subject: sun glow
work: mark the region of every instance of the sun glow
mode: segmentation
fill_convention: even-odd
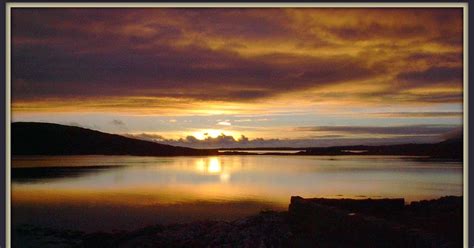
[[[204,129],[206,130],[202,130],[192,133],[192,135],[196,138],[200,140],[203,140],[207,138],[215,138],[223,134],[225,135],[229,135],[233,136],[232,133],[232,132],[220,130],[218,129]]]

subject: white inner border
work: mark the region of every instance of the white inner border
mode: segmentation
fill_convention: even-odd
[[[468,158],[468,63],[468,3],[456,2],[458,3],[6,3],[6,100],[5,104],[6,110],[6,161],[5,165],[6,197],[6,248],[11,247],[11,157],[11,152],[10,148],[11,140],[10,132],[11,126],[11,43],[11,9],[16,8],[123,8],[217,8],[280,8],[284,7],[301,8],[378,8],[382,7],[389,8],[462,8],[463,12],[464,27],[463,34],[463,122],[463,141],[464,147],[463,156],[463,200],[464,206],[463,213],[464,247],[468,247]]]

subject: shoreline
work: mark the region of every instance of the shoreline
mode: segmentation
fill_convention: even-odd
[[[88,233],[79,231],[54,229],[34,226],[22,226],[13,230],[13,245],[21,247],[175,247],[303,247],[313,244],[318,244],[322,247],[345,247],[344,244],[352,244],[364,247],[415,247],[458,247],[462,242],[462,197],[454,196],[448,196],[433,200],[427,200],[415,202],[405,205],[404,199],[341,199],[319,198],[306,199],[292,196],[288,211],[279,212],[268,210],[255,215],[231,221],[197,221],[183,224],[155,225],[131,231],[103,232]]]

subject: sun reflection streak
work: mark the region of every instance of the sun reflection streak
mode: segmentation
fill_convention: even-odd
[[[208,172],[212,174],[219,173],[223,170],[222,169],[219,159],[215,157],[211,158],[210,157],[209,161],[207,169],[208,169]]]
[[[225,183],[229,182],[230,178],[230,174],[226,172],[224,172],[220,174],[220,181],[224,183]]]
[[[225,183],[229,182],[231,175],[230,171],[222,165],[220,158],[216,157],[212,157],[208,158],[203,158],[195,161],[195,169],[201,174],[219,175],[219,178],[220,182]]]

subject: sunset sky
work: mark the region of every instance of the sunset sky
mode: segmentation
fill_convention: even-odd
[[[176,145],[196,147],[266,147],[289,146],[294,147],[419,142],[437,142],[460,133],[462,127],[463,75],[463,12],[462,8],[440,9],[302,9],[224,9],[17,9],[12,10],[12,121],[39,121],[78,126]]]

